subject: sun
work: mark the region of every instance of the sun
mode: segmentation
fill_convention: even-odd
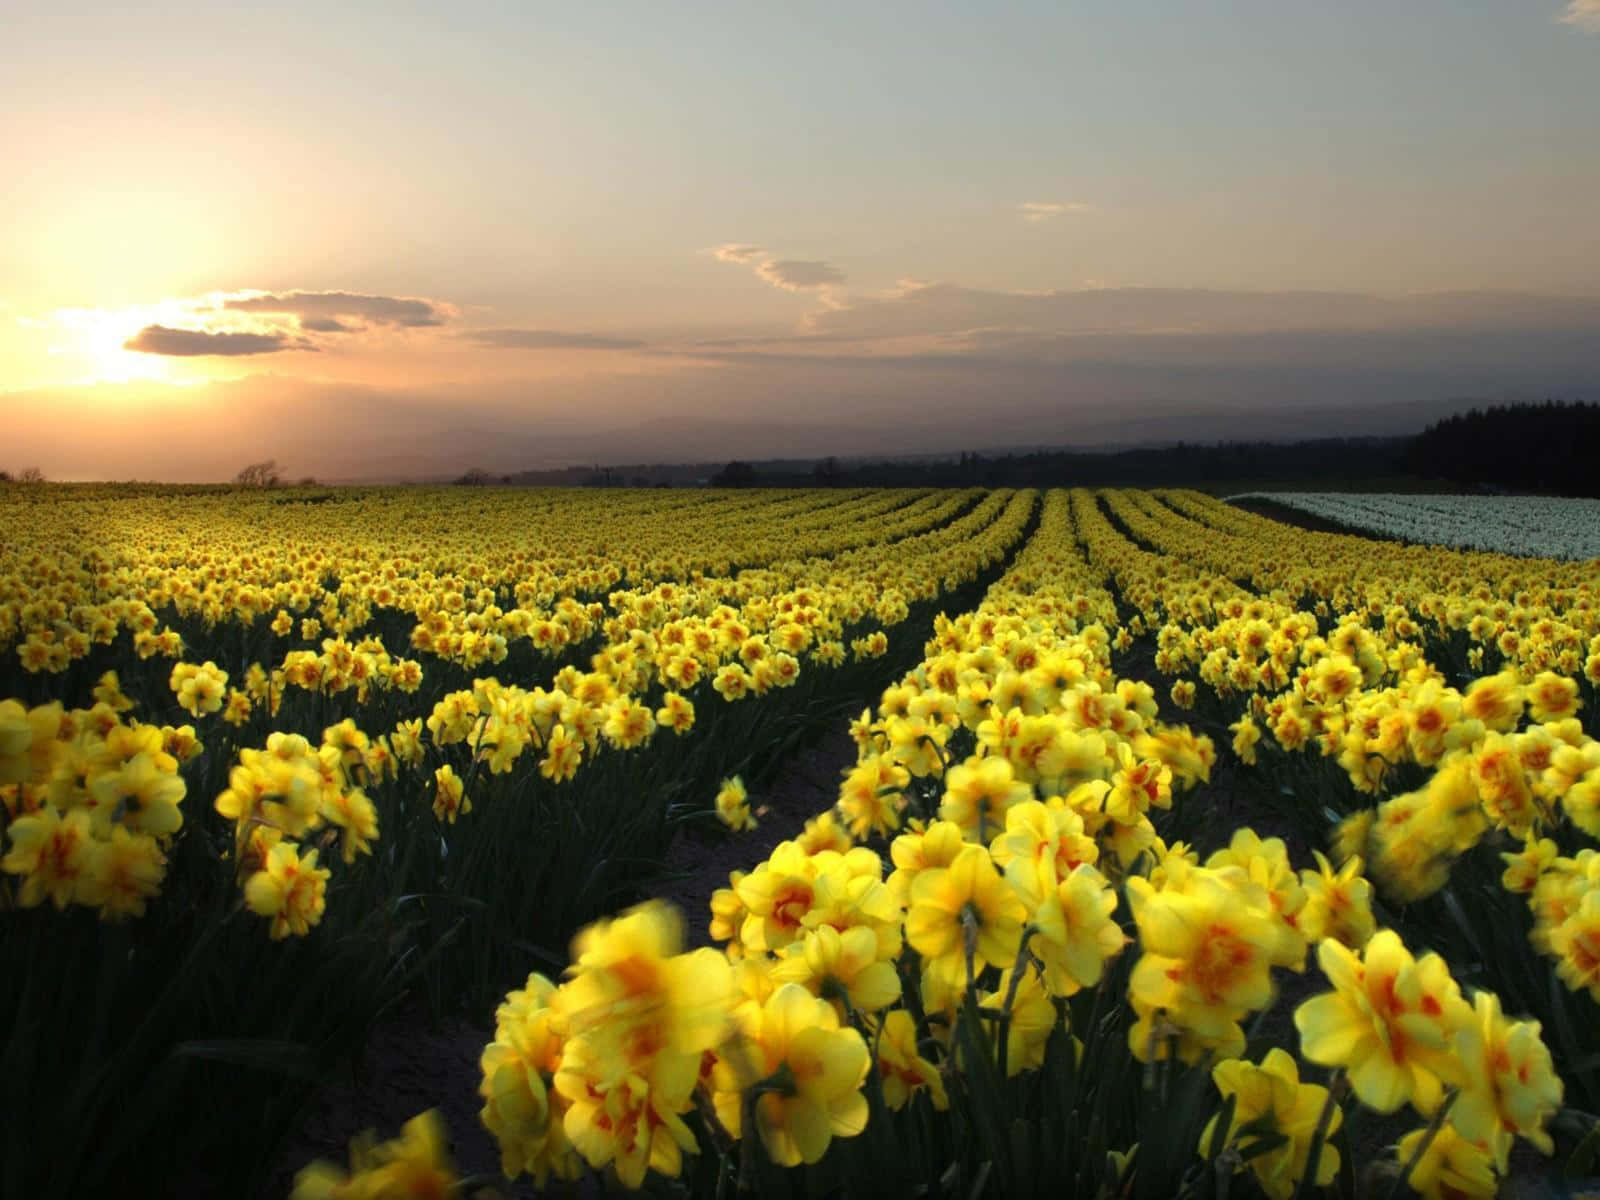
[[[20,326],[35,332],[34,352],[49,386],[82,386],[109,383],[149,382],[183,386],[237,377],[246,367],[224,357],[220,360],[202,352],[154,353],[127,348],[130,341],[151,327],[211,334],[279,334],[279,326],[267,317],[227,312],[228,293],[217,292],[117,307],[64,307],[17,319]]]
[[[208,295],[200,298],[165,299],[150,303],[114,308],[58,308],[38,323],[52,333],[48,353],[56,361],[61,382],[80,385],[142,381],[182,385],[202,382],[214,377],[214,372],[198,361],[125,349],[127,342],[148,326],[159,325],[181,328],[207,327],[215,323],[217,297]]]
[[[178,382],[165,358],[124,349],[124,344],[150,321],[150,315],[158,306],[114,310],[87,308],[57,309],[50,316],[55,335],[47,352],[58,360],[62,373],[74,385],[139,381]]]

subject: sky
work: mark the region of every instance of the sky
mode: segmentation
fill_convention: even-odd
[[[908,453],[1023,446],[1411,431],[1451,408],[1490,400],[1600,395],[1600,0],[1224,0],[754,4],[564,3],[96,3],[12,0],[0,49],[0,352],[1,470],[36,465],[52,478],[224,479],[261,457],[319,478],[416,478],[580,463]]]

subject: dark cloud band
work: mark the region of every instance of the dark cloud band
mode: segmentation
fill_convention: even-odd
[[[502,328],[470,331],[462,335],[464,339],[485,347],[505,349],[636,349],[646,344],[636,339],[621,338],[583,333],[530,329]]]
[[[174,328],[153,324],[145,327],[123,344],[123,349],[144,353],[178,357],[215,356],[242,356],[296,350],[315,350],[308,344],[293,340],[281,333],[214,332]]]
[[[294,315],[302,319],[337,319],[341,317],[359,318],[374,324],[409,327],[437,326],[444,323],[445,313],[438,303],[429,300],[334,291],[323,292],[295,290],[225,300],[224,307],[230,311]]]

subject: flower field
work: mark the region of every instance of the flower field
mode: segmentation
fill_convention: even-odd
[[[1245,494],[1237,499],[1264,500],[1348,527],[1410,542],[1506,554],[1574,560],[1600,558],[1600,500],[1527,496],[1476,496],[1273,492]]]
[[[400,1008],[493,1024],[480,1058],[481,1120],[500,1149],[499,1173],[461,1178],[434,1112],[300,1171],[297,1200],[487,1194],[587,1178],[662,1195],[1490,1196],[1505,1178],[1600,1176],[1600,741],[1600,565],[1305,532],[1189,491],[218,491],[214,489],[0,488],[0,885],[4,1122],[0,1195],[94,1195],[133,1179],[152,1193],[252,1195],[308,1093]],[[832,806],[710,895],[712,947],[687,945],[681,913],[650,897],[674,831],[718,822],[737,840],[775,766],[807,739],[846,726],[856,745]]]

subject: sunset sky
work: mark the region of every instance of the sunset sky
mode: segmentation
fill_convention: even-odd
[[[20,3],[8,5],[0,49],[0,404],[6,419],[0,469],[39,465],[51,478],[221,479],[258,457],[325,478],[422,476],[599,461],[706,460],[1416,429],[1451,405],[1498,398],[1600,397],[1600,0],[1169,0],[1165,3],[486,3]]]

